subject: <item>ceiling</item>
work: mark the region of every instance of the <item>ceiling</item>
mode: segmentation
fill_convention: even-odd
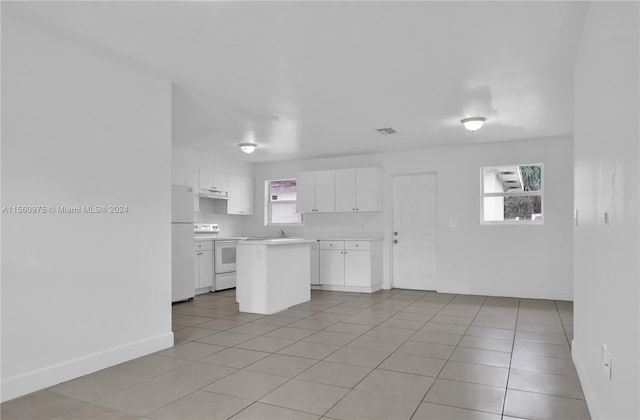
[[[573,66],[588,6],[588,2],[287,2],[46,2],[2,3],[2,14],[13,16],[124,59],[173,82],[173,140],[176,145],[209,152],[233,153],[248,162],[337,156],[571,135],[573,131]],[[471,134],[460,125],[460,118],[482,115],[488,119],[483,129]],[[236,144],[254,140],[259,146],[253,155],[241,154]],[[393,127],[397,134],[383,136],[374,129]]]

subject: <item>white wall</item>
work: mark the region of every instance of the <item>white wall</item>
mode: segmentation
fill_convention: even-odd
[[[10,8],[3,4],[2,25],[2,206],[37,205],[49,206],[120,205],[129,207],[126,214],[23,214],[2,214],[2,401],[173,345],[171,326],[170,232],[171,84],[153,78],[125,64],[11,18]]]
[[[383,168],[384,178],[383,187],[384,212],[369,214],[307,214],[304,228],[284,228],[288,233],[312,236],[350,235],[381,235],[385,237],[384,250],[384,287],[390,287],[391,229],[390,176],[397,174],[427,172],[438,172],[438,218],[436,272],[437,290],[444,292],[558,299],[573,299],[572,213],[573,191],[572,140],[568,138],[549,139],[476,145],[405,152],[289,162],[256,164],[256,214],[246,228],[248,234],[259,234],[270,229],[263,226],[263,180],[294,177],[298,171],[375,166]],[[513,226],[480,225],[480,168],[486,166],[500,166],[531,162],[544,163],[545,194],[544,199],[544,224],[540,226],[523,225]],[[457,228],[449,228],[449,218],[456,218]]]
[[[172,163],[184,165],[195,169],[195,182],[198,182],[197,177],[198,172],[196,168],[206,168],[233,174],[248,176],[253,176],[253,164],[241,161],[238,157],[221,154],[213,154],[176,146],[172,146]],[[245,224],[248,216],[220,214],[219,209],[214,209],[214,201],[207,199],[200,199],[200,210],[194,213],[194,221],[208,223],[218,223],[220,228],[220,236],[240,236],[243,232]],[[242,153],[239,149],[237,153]]]
[[[575,205],[578,210],[579,222],[574,234],[575,290],[573,355],[590,411],[594,418],[640,419],[640,348],[639,343],[640,309],[639,182],[639,50],[639,6],[637,2],[591,2],[575,69]],[[601,344],[607,344],[612,357],[612,375],[610,381],[601,365]],[[604,224],[604,212],[609,214],[610,224]]]

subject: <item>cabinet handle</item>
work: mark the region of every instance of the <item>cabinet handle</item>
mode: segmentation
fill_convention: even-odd
[[[352,207],[352,211],[355,211],[357,209],[353,208]]]
[[[359,211],[359,209],[357,208],[354,210]]]
[[[398,242],[397,238],[396,240],[393,241],[395,245],[396,244],[398,243]]]

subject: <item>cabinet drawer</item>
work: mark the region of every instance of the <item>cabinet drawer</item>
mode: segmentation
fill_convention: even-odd
[[[195,251],[213,250],[213,241],[195,241]]]
[[[345,249],[348,250],[370,250],[371,248],[371,242],[369,241],[345,241]]]
[[[336,250],[334,249],[340,250],[344,250],[344,241],[320,241],[320,249],[323,250]]]

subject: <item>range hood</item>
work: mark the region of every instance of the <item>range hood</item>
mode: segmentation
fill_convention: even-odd
[[[225,191],[211,190],[201,189],[199,192],[198,196],[201,198],[205,198],[215,200],[228,200],[229,198],[228,193]]]

